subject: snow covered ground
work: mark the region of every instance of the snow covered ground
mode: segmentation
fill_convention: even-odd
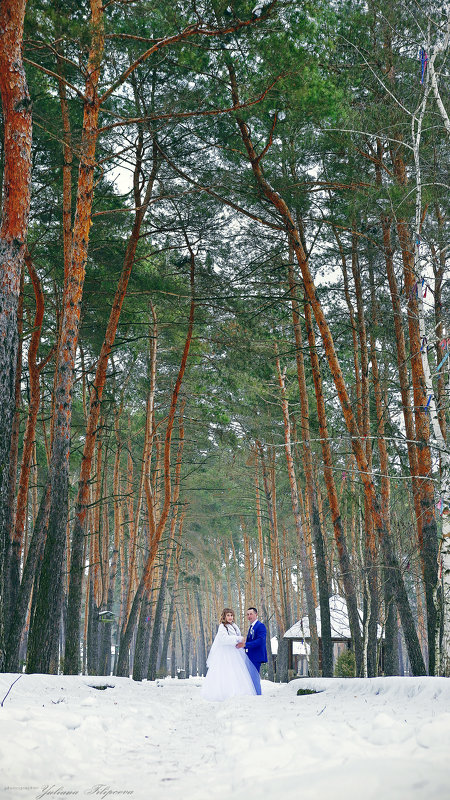
[[[255,800],[274,798],[353,800],[431,800],[450,796],[450,680],[439,678],[384,678],[367,680],[301,679],[282,686],[263,682],[263,696],[232,699],[221,704],[204,702],[200,696],[201,678],[136,683],[129,679],[110,677],[22,675],[3,699],[17,675],[1,675],[0,680],[0,795],[2,800],[30,800],[71,797],[131,798],[135,800]],[[321,690],[315,695],[296,696],[299,687]],[[92,687],[107,684],[111,687],[100,691]]]

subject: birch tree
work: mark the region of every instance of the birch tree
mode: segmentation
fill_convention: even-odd
[[[428,644],[435,648],[437,656],[436,672],[450,677],[450,443],[440,416],[433,381],[447,375],[447,385],[446,394],[450,393],[450,372],[449,368],[450,342],[445,336],[439,341],[441,361],[434,367],[430,363],[429,352],[434,352],[432,346],[436,340],[435,330],[429,328],[426,318],[424,300],[427,293],[427,282],[423,274],[424,262],[421,245],[422,227],[424,214],[423,203],[423,185],[421,161],[421,142],[424,120],[432,92],[448,138],[450,134],[449,117],[441,98],[436,70],[436,58],[447,51],[450,38],[450,7],[448,7],[446,29],[441,33],[440,42],[435,33],[432,40],[431,25],[429,21],[426,45],[423,81],[423,94],[416,109],[411,115],[411,147],[413,152],[415,172],[414,271],[416,280],[418,303],[418,312],[421,341],[420,353],[425,379],[427,400],[422,412],[429,415],[436,449],[439,454],[440,468],[437,508],[441,518],[442,527],[439,562],[442,590],[442,633],[439,624],[436,629],[436,641]],[[437,585],[434,591],[437,606]],[[442,646],[439,650],[439,640],[442,635]]]

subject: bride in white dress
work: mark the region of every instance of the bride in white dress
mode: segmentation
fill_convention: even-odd
[[[244,640],[239,629],[234,620],[234,613],[230,608],[225,608],[222,613],[218,630],[210,651],[207,661],[208,672],[202,686],[201,695],[205,700],[216,701],[222,701],[230,697],[245,695],[257,695],[250,673],[251,663],[243,649],[237,649],[235,645]]]

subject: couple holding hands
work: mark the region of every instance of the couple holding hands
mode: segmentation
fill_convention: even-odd
[[[207,661],[208,672],[202,687],[201,694],[204,699],[212,701],[222,701],[232,696],[261,694],[260,668],[261,664],[267,662],[266,637],[266,626],[258,620],[257,608],[251,607],[247,611],[247,616],[250,626],[245,643],[238,627],[235,622],[235,616],[233,610],[229,608],[225,608],[222,613],[218,630],[210,651]]]

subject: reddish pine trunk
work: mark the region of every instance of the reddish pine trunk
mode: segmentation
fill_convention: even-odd
[[[87,258],[93,196],[95,155],[98,132],[98,119],[100,103],[97,91],[104,45],[103,30],[103,8],[100,0],[91,0],[92,38],[85,87],[86,98],[84,112],[75,219],[74,223],[70,269],[66,289],[57,354],[53,432],[50,465],[51,489],[51,502],[48,531],[37,597],[35,614],[30,634],[28,661],[28,672],[45,672],[57,670],[55,662],[59,630],[62,593],[62,572],[66,542],[70,434],[75,357],[77,348],[82,296]]]
[[[397,360],[403,416],[405,424],[408,457],[412,482],[412,486],[419,541],[422,536],[422,525],[420,499],[420,482],[418,478],[417,450],[415,443],[415,429],[410,397],[408,366],[405,338],[402,321],[402,311],[400,299],[400,295],[394,270],[393,253],[391,239],[391,221],[389,217],[382,217],[384,256],[393,312],[395,337],[397,353]]]
[[[388,537],[392,537],[390,514],[390,485],[388,452],[385,437],[385,423],[388,413],[380,378],[376,345],[376,335],[378,324],[376,297],[373,270],[369,262],[369,271],[370,277],[372,322],[370,330],[370,346],[372,369],[372,376],[375,400],[377,423],[377,441],[380,460],[381,482],[381,507]],[[389,571],[384,570],[385,629],[384,675],[396,675],[398,671],[398,644],[397,615],[395,607]]]
[[[4,129],[4,150],[3,203],[0,234],[0,404],[2,411],[0,421],[0,598],[0,670],[4,663],[3,604],[5,574],[4,569],[8,543],[7,538],[8,518],[12,511],[8,507],[9,467],[13,421],[15,405],[15,385],[18,345],[18,306],[20,290],[20,281],[27,233],[30,202],[32,121],[30,100],[22,59],[23,30],[26,0],[2,0],[0,7],[0,90],[2,102]]]
[[[365,447],[368,469],[372,475],[372,445],[370,435],[369,357],[365,319],[362,284],[355,223],[353,223],[352,238],[352,273],[354,281],[357,306],[358,334],[360,347],[361,361],[361,421],[360,428],[366,443]],[[366,494],[364,519],[365,531],[365,564],[367,585],[366,604],[365,613],[368,618],[367,628],[368,632],[367,655],[367,673],[369,677],[375,676],[377,667],[377,637],[379,600],[378,595],[377,554],[377,544],[368,499]]]
[[[26,252],[25,260],[35,294],[36,308],[32,335],[28,351],[29,383],[29,408],[23,442],[21,466],[20,470],[15,521],[13,534],[11,560],[10,568],[12,585],[17,587],[13,593],[11,609],[13,607],[17,594],[19,583],[20,565],[22,554],[23,541],[28,500],[28,490],[37,419],[40,402],[40,372],[49,359],[50,355],[42,362],[38,364],[36,359],[39,346],[44,310],[44,297],[40,281],[30,257]]]
[[[419,540],[426,597],[429,663],[429,674],[433,675],[435,670],[438,616],[436,595],[438,586],[438,544],[434,494],[434,485],[432,479],[432,461],[429,443],[430,431],[429,415],[425,411],[427,400],[426,384],[422,361],[417,296],[421,288],[421,276],[415,274],[414,253],[414,245],[408,223],[405,219],[397,218],[396,224],[403,262],[404,287],[408,302],[407,309],[412,383],[413,387],[415,434],[417,445],[417,473],[420,489],[420,507],[421,525],[419,529]],[[391,153],[395,177],[400,186],[406,187],[408,183],[407,170],[401,155],[397,150],[396,154]]]
[[[433,469],[429,444],[430,428],[429,416],[425,411],[427,400],[426,385],[420,350],[421,342],[418,319],[418,305],[415,288],[421,292],[419,276],[415,277],[414,268],[414,248],[407,223],[402,220],[397,220],[397,230],[402,251],[405,291],[408,297],[408,318],[411,370],[415,413],[414,414],[417,448],[418,477],[420,481],[421,535],[419,539],[426,596],[429,663],[429,674],[434,675],[436,660],[436,630],[438,622],[436,595],[438,580],[438,544],[434,494],[434,485],[431,477]]]
[[[341,265],[344,282],[344,293],[349,313],[352,333],[353,353],[355,380],[356,411],[358,426],[362,429],[362,390],[359,363],[358,329],[353,306],[351,299],[349,285],[347,267],[347,261],[344,249],[336,228],[333,225],[333,230],[339,249],[341,260]]]
[[[72,163],[73,159],[71,135],[71,129],[69,111],[66,92],[66,85],[63,79],[63,62],[58,54],[58,73],[62,76],[58,83],[63,129],[64,148],[63,151],[63,230],[64,252],[64,287],[66,291],[67,282],[70,271],[72,244],[72,217],[71,213],[72,197]]]

